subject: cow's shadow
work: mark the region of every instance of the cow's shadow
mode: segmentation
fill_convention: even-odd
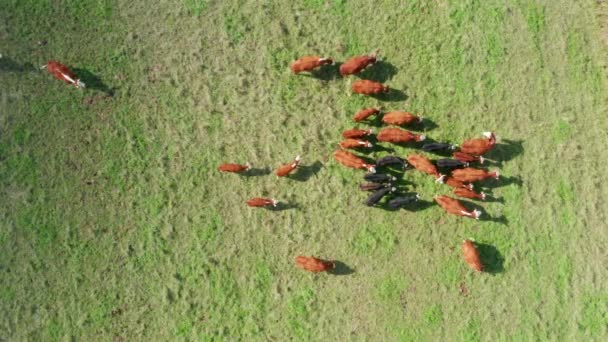
[[[501,187],[509,185],[514,184],[520,187],[523,185],[523,181],[521,177],[517,176],[504,176],[500,175],[498,180],[493,178],[487,179],[479,183],[481,187],[490,189],[495,188]]]
[[[266,207],[267,210],[272,211],[283,211],[293,209],[297,210],[301,208],[300,207],[297,203],[291,202],[280,202],[275,206],[270,206]]]
[[[480,203],[458,199],[469,211],[478,210],[482,212],[479,218],[479,221],[486,222],[491,222],[500,224],[504,225],[508,225],[508,220],[505,215],[497,216],[498,217],[491,216],[485,211],[484,207],[480,205]]]
[[[500,252],[494,246],[487,244],[479,243],[475,242],[476,247],[479,253],[481,261],[484,267],[484,272],[492,274],[502,273],[504,270],[504,258]]]
[[[252,168],[242,173],[243,176],[246,177],[252,177],[269,175],[271,173],[271,169],[267,167],[263,168]]]
[[[502,166],[504,162],[509,161],[515,158],[520,155],[524,152],[523,145],[523,140],[514,140],[504,139],[497,143],[493,149],[487,152],[484,156],[488,158],[488,164]]]
[[[342,262],[334,259],[333,264],[334,262],[334,268],[327,273],[331,273],[329,274],[340,276],[353,274],[356,271],[350,267]]]
[[[370,97],[374,98],[380,101],[389,102],[394,102],[405,101],[409,98],[408,97],[404,91],[394,88],[389,88],[389,91],[385,93],[376,94],[374,95],[370,95]]]
[[[113,96],[115,92],[115,88],[111,88],[102,81],[101,78],[91,72],[87,69],[81,68],[74,68],[73,71],[81,81],[85,83],[86,88],[101,91],[109,96]]]
[[[309,180],[313,176],[317,175],[323,166],[321,162],[317,160],[313,164],[309,165],[304,165],[298,166],[295,173],[294,173],[288,177],[294,180],[304,182]]]
[[[0,71],[3,72],[16,72],[14,73],[31,72],[38,70],[33,64],[29,62],[25,63],[20,63],[8,57],[4,56],[0,58]]]
[[[358,77],[362,79],[366,79],[371,80],[378,82],[383,83],[391,79],[398,71],[396,67],[392,63],[382,60],[380,60],[375,63],[356,75]]]

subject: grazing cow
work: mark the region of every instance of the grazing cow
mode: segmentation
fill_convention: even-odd
[[[453,145],[446,143],[427,143],[422,146],[422,150],[426,152],[440,151],[449,149],[450,150],[454,150],[456,147]]]
[[[371,116],[376,115],[380,113],[380,110],[375,108],[368,108],[360,110],[354,117],[353,116],[354,121],[359,122],[366,119]]]
[[[445,180],[445,184],[453,188],[465,188],[471,190],[473,189],[473,185],[471,184],[464,184],[463,182],[456,180],[452,177],[446,177]]]
[[[356,139],[363,138],[373,133],[372,129],[362,130],[364,129],[355,129],[357,128],[353,129],[345,130],[342,134],[343,137],[347,139]]]
[[[408,112],[393,111],[387,113],[383,115],[382,120],[385,124],[399,125],[403,125],[410,124],[415,122],[419,123],[422,122],[422,118],[414,115]]]
[[[382,93],[385,93],[389,91],[389,87],[382,84],[378,82],[367,80],[360,80],[353,83],[351,87],[353,92],[358,94],[367,95],[374,95]]]
[[[56,61],[49,61],[47,64],[42,66],[41,69],[47,69],[54,77],[67,83],[73,85],[77,88],[85,88],[85,84],[79,80],[75,74],[64,65]]]
[[[469,183],[484,180],[491,177],[498,179],[499,177],[499,171],[497,170],[492,172],[488,172],[484,170],[467,167],[469,168],[457,169],[452,171],[452,177],[457,180],[462,182]]]
[[[439,167],[452,169],[457,168],[468,167],[470,163],[466,162],[463,162],[458,160],[452,159],[440,159],[436,161],[436,165]]]
[[[301,160],[300,155],[296,156],[293,162],[292,163],[283,165],[278,168],[276,172],[276,175],[280,177],[286,176],[291,173],[291,172],[297,168]]]
[[[453,188],[453,192],[456,196],[464,198],[475,199],[484,200],[486,196],[483,192],[479,193],[479,194],[470,189],[463,187]]]
[[[418,201],[420,197],[418,193],[410,195],[397,197],[393,199],[389,200],[387,206],[391,209],[395,210],[403,207],[404,206],[414,202]]]
[[[415,154],[411,154],[413,155],[408,156],[407,161],[411,165],[416,169],[420,171],[436,177],[436,182],[443,183],[443,179],[445,178],[445,175],[440,174],[437,169],[435,165],[433,165],[431,161],[427,158],[423,156]]]
[[[257,198],[252,198],[248,200],[246,202],[248,206],[253,207],[266,207],[271,206],[275,207],[278,203],[278,201],[274,199],[255,197]]]
[[[467,264],[474,270],[478,272],[482,272],[484,267],[482,263],[477,249],[471,240],[464,240],[462,244],[462,248],[463,256]]]
[[[330,58],[324,58],[317,56],[304,56],[293,62],[291,66],[291,71],[295,74],[306,71],[311,71],[320,66],[327,64],[333,64],[333,60]]]
[[[360,147],[370,148],[374,146],[368,141],[356,139],[347,139],[339,143],[340,147],[345,148],[362,148]]]
[[[316,273],[325,271],[329,271],[335,268],[335,264],[332,262],[317,258],[313,256],[308,257],[304,256],[296,256],[296,263],[297,267],[301,268],[308,271]]]
[[[393,192],[397,189],[394,187],[385,187],[387,188],[382,188],[373,192],[366,200],[365,203],[368,206],[372,206],[378,203],[384,196],[390,192]]]
[[[251,166],[248,162],[244,165],[231,163],[223,163],[225,164],[221,164],[218,168],[219,171],[226,172],[232,172],[236,173],[251,170]]]
[[[450,196],[441,195],[434,198],[435,200],[447,213],[459,216],[464,216],[473,218],[478,219],[481,214],[481,212],[477,210],[469,211],[456,199],[449,197]]]
[[[406,143],[412,141],[420,142],[426,139],[425,135],[419,134],[415,134],[411,132],[398,128],[384,128],[378,133],[377,137],[378,141],[396,143]]]
[[[376,161],[376,167],[380,167],[393,164],[397,164],[401,165],[404,170],[408,166],[407,162],[402,158],[395,156],[386,156],[381,158]]]
[[[463,142],[460,148],[461,151],[468,154],[479,156],[484,154],[490,150],[495,147],[496,142],[496,138],[493,132],[484,132],[483,135],[488,139],[473,139],[467,140]]]
[[[376,54],[370,54],[372,55],[357,56],[349,59],[342,64],[339,69],[341,76],[344,76],[358,73],[376,62]]]
[[[379,183],[375,183],[371,182],[373,183],[363,183],[359,185],[360,190],[365,191],[373,191],[378,190],[387,186],[386,184]]]
[[[397,178],[393,176],[386,174],[380,174],[370,173],[372,174],[367,174],[363,176],[366,181],[382,183],[391,182],[397,180]]]
[[[372,173],[376,172],[374,165],[368,164],[362,159],[351,153],[347,151],[341,150],[336,150],[334,153],[334,158],[340,163],[345,166],[352,168],[361,169],[365,169]]]
[[[478,162],[483,165],[485,159],[481,156],[473,156],[469,154],[462,152],[457,151],[453,153],[454,160],[455,159],[464,162],[470,163],[473,162]]]

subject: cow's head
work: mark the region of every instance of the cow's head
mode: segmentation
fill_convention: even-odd
[[[416,134],[415,139],[417,142],[424,141],[426,138],[427,137],[423,134],[419,135],[417,135]]]

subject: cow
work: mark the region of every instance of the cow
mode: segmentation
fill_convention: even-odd
[[[360,72],[377,61],[376,54],[369,54],[371,55],[358,56],[351,58],[346,61],[340,66],[339,71],[341,76],[345,76],[355,74]]]
[[[318,67],[328,64],[333,64],[333,60],[327,57],[311,56],[304,56],[293,62],[291,66],[291,71],[295,74],[306,71],[308,72],[313,70]]]
[[[483,192],[479,193],[479,194],[470,189],[463,187],[453,188],[453,192],[456,196],[464,198],[475,199],[484,200],[486,196]]]
[[[411,165],[416,169],[424,173],[435,176],[437,183],[443,183],[445,176],[439,173],[435,165],[433,165],[431,161],[427,158],[423,156],[415,154],[411,154],[413,155],[408,156],[407,161]]]
[[[488,172],[484,170],[469,167],[467,168],[453,170],[451,174],[454,179],[462,182],[469,183],[480,181],[484,180],[491,177],[497,179],[499,178],[499,171],[497,170],[492,172]]]
[[[463,152],[457,151],[453,153],[453,158],[462,162],[466,162],[469,163],[474,162],[478,162],[483,165],[485,159],[481,156],[473,156]]]
[[[428,143],[423,145],[422,148],[423,151],[428,152],[438,151],[445,150],[453,150],[457,147],[448,143],[440,143],[434,142],[436,143]]]
[[[251,207],[266,207],[271,206],[276,207],[278,203],[278,201],[274,199],[256,197],[250,199],[246,201],[247,205]]]
[[[385,93],[389,91],[389,87],[382,84],[378,82],[367,80],[359,80],[352,84],[351,88],[354,93],[365,95],[376,95],[381,93]]]
[[[472,269],[478,272],[482,272],[484,267],[481,261],[479,253],[477,249],[472,241],[467,239],[463,241],[462,246],[462,250],[465,261]]]
[[[363,138],[372,134],[373,133],[372,129],[368,129],[366,130],[353,128],[348,130],[343,131],[342,136],[346,139],[358,139]]]
[[[365,191],[373,191],[378,190],[387,186],[388,185],[380,183],[376,183],[370,182],[372,183],[363,183],[359,185],[360,190]]]
[[[423,141],[427,138],[422,134],[415,134],[406,130],[398,128],[385,128],[380,130],[377,136],[378,141],[396,143],[405,143],[409,142],[414,141],[418,142]]]
[[[360,169],[365,169],[369,172],[374,173],[376,172],[375,166],[371,164],[367,164],[364,160],[351,153],[347,151],[341,150],[336,150],[334,153],[334,157],[336,161],[337,161],[343,165],[351,168]]]
[[[365,204],[368,206],[372,206],[376,204],[386,195],[390,192],[393,192],[397,189],[394,187],[386,187],[375,191],[366,199]]]
[[[244,165],[232,163],[223,163],[225,164],[221,164],[218,168],[219,171],[226,172],[230,172],[237,173],[250,170],[251,166],[248,162]]]
[[[70,70],[64,65],[56,61],[50,61],[41,67],[41,69],[45,69],[53,75],[54,77],[67,83],[73,85],[77,88],[85,88],[85,84]]]
[[[449,176],[445,178],[445,184],[453,188],[465,188],[471,190],[473,189],[473,185],[471,184],[466,184],[460,181],[455,180],[453,177],[449,177]]]
[[[381,174],[372,173],[364,175],[364,179],[367,181],[374,182],[383,183],[396,181],[397,179],[396,177],[386,174]]]
[[[439,167],[444,168],[448,168],[450,169],[467,167],[469,166],[469,162],[464,162],[454,159],[440,159],[436,161],[436,165]]]
[[[282,177],[286,176],[296,169],[300,163],[301,159],[300,155],[296,156],[293,162],[292,163],[283,165],[279,167],[276,171],[276,175],[280,177]]]
[[[376,115],[380,113],[380,110],[376,108],[368,108],[360,110],[358,113],[355,114],[353,118],[355,122],[359,122],[364,120],[371,116]]]
[[[403,207],[404,206],[414,202],[418,201],[420,197],[419,194],[415,193],[415,194],[404,196],[396,197],[388,201],[387,206],[391,209],[395,210]]]
[[[434,200],[449,214],[460,216],[470,217],[472,218],[479,219],[480,215],[481,215],[481,211],[477,210],[470,211],[465,208],[459,200],[444,195],[434,197]]]
[[[310,257],[302,256],[296,256],[296,263],[297,267],[301,268],[308,271],[315,273],[333,270],[335,266],[334,262],[328,261],[311,256]]]
[[[403,169],[407,168],[408,166],[407,162],[402,158],[395,156],[386,156],[381,158],[376,161],[376,167],[380,167],[388,165],[397,164],[401,165]]]
[[[395,111],[391,111],[393,112],[388,112],[382,116],[382,122],[386,124],[399,125],[405,125],[413,123],[418,123],[422,122],[422,118],[407,112]]]
[[[496,138],[493,132],[484,132],[483,134],[487,139],[473,139],[467,140],[462,143],[460,147],[460,151],[469,154],[476,156],[479,156],[484,154],[496,146]]]
[[[363,147],[366,148],[370,148],[374,146],[369,142],[370,141],[355,139],[346,139],[339,143],[339,146],[346,149],[351,148],[359,148]]]

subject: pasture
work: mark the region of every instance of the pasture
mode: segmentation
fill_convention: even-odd
[[[66,340],[359,341],[606,340],[608,321],[607,237],[608,187],[604,177],[608,138],[604,1],[403,0],[393,1],[302,0],[298,1],[207,0],[4,0],[0,2],[0,316],[1,340]],[[485,212],[480,221],[447,215],[431,200],[434,196],[452,191],[417,171],[406,171],[404,178],[423,200],[416,210],[387,211],[362,205],[366,195],[357,188],[364,172],[341,167],[331,158],[345,128],[373,126],[354,123],[351,118],[359,109],[373,106],[415,112],[429,121],[419,130],[434,140],[458,143],[492,129],[498,136],[498,146],[487,155],[504,178],[483,182],[495,200],[475,203]],[[292,75],[287,68],[294,59],[307,54],[328,55],[339,61],[378,49],[382,61],[358,76],[340,78],[335,67],[324,67],[312,77]],[[60,60],[81,76],[88,89],[75,90],[36,68],[52,59]],[[294,267],[294,258],[301,253],[339,261],[336,274],[310,274]],[[361,77],[378,80],[398,90],[381,99],[350,94],[350,84]],[[459,245],[467,237],[479,242],[487,273],[475,273],[463,262]],[[220,162],[248,162],[260,170],[248,177],[216,172]],[[280,211],[247,208],[243,202],[253,196],[274,197],[287,204]],[[303,167],[293,177],[278,179],[271,171],[301,154]],[[415,148],[381,144],[403,157]]]

